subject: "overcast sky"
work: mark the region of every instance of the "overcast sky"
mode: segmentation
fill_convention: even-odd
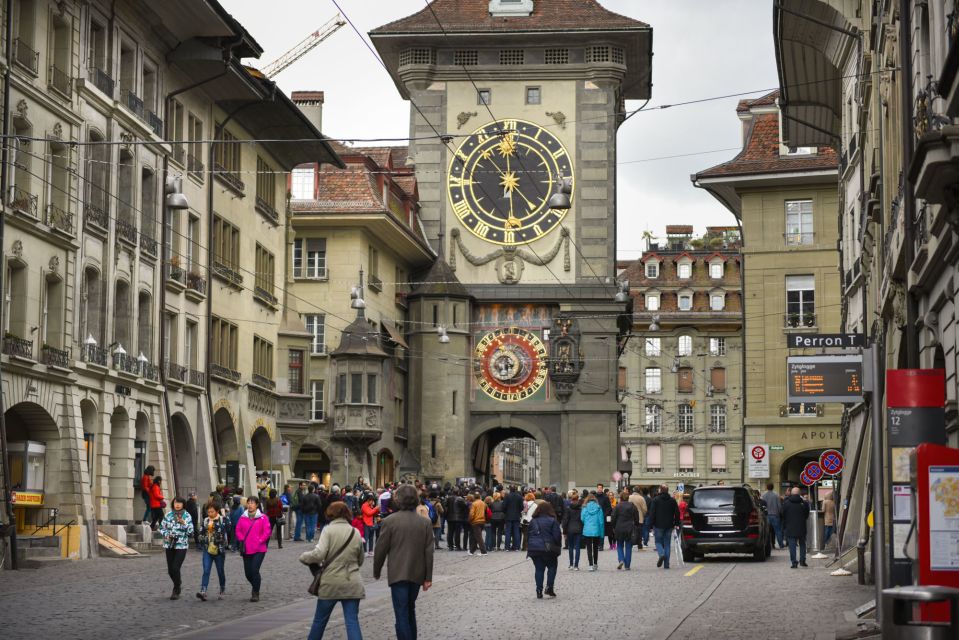
[[[608,9],[651,24],[654,30],[653,91],[650,109],[631,118],[619,131],[619,258],[637,258],[642,249],[641,232],[647,228],[662,236],[666,224],[690,223],[700,232],[708,225],[735,224],[732,215],[704,191],[691,186],[689,175],[733,157],[741,144],[741,126],[735,115],[736,97],[661,110],[655,106],[736,93],[772,89],[778,85],[772,41],[772,12],[769,0],[600,0]],[[409,136],[409,104],[400,99],[390,78],[348,24],[276,78],[282,90],[324,90],[325,94],[323,133],[334,138],[388,138]],[[266,50],[260,62],[269,63],[335,15],[336,9],[331,0],[224,0],[224,4]],[[340,5],[362,33],[425,7],[424,0],[340,0]],[[694,154],[665,160],[657,157]],[[629,102],[627,108],[637,108],[641,103]]]

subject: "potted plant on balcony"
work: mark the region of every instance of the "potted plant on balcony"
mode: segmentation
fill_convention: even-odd
[[[800,315],[797,313],[788,313],[787,316],[787,326],[794,328],[800,326]]]

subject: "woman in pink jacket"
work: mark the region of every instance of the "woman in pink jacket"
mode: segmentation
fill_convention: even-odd
[[[260,502],[257,497],[252,496],[247,498],[247,509],[239,519],[236,525],[236,538],[242,545],[242,551],[245,576],[252,586],[251,602],[258,602],[261,580],[259,571],[267,551],[267,543],[270,538],[272,531],[269,518],[259,511]]]

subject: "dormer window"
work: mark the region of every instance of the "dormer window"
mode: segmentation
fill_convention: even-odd
[[[677,294],[678,302],[678,309],[681,311],[691,311],[693,307],[693,292],[686,290],[682,290]]]
[[[645,304],[646,310],[651,311],[656,311],[660,309],[660,294],[657,292],[647,292],[645,296]]]
[[[645,264],[645,274],[647,278],[653,279],[658,278],[659,274],[659,263],[654,261],[650,261]]]
[[[687,279],[691,278],[692,265],[688,262],[684,262],[677,265],[677,274],[678,278],[683,279]]]
[[[504,17],[529,16],[533,12],[534,6],[534,0],[490,0],[489,5],[489,12],[492,17]]]
[[[789,156],[799,156],[814,155],[817,149],[816,147],[798,146],[792,147],[786,147],[786,151],[784,155]]]
[[[710,309],[713,311],[723,311],[725,308],[725,292],[720,290],[715,290],[710,293]]]
[[[709,275],[711,279],[722,279],[724,275],[724,265],[722,260],[717,259],[709,263]]]

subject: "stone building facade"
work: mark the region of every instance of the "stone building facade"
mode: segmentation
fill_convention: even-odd
[[[619,405],[616,395],[618,317],[624,309],[614,303],[616,132],[624,117],[626,101],[650,97],[651,27],[607,10],[595,0],[571,3],[559,12],[547,2],[436,1],[418,13],[373,30],[370,35],[403,98],[412,102],[410,162],[415,166],[425,235],[440,249],[441,260],[410,295],[410,350],[424,354],[409,374],[420,395],[411,402],[411,415],[421,422],[409,437],[426,479],[465,477],[490,478],[490,452],[507,437],[535,437],[542,453],[542,481],[565,488],[605,482],[624,463],[618,435]],[[568,178],[572,194],[571,209],[554,209],[549,204]],[[437,330],[449,340],[437,344]]]
[[[732,160],[691,176],[696,186],[705,189],[732,212],[740,222],[743,230],[742,257],[744,304],[744,338],[746,379],[744,391],[745,452],[754,444],[769,444],[770,481],[780,490],[796,484],[807,461],[816,460],[823,449],[840,446],[841,408],[836,405],[794,404],[787,402],[786,364],[788,355],[814,355],[813,350],[787,349],[787,335],[797,333],[836,333],[840,327],[841,287],[836,275],[839,263],[835,217],[840,206],[835,192],[838,158],[830,147],[790,148],[780,142],[781,121],[777,91],[759,98],[741,101],[736,109],[743,128],[743,150]],[[765,484],[766,478],[745,478],[756,484]]]
[[[688,488],[698,485],[742,481],[743,367],[741,264],[738,231],[709,228],[704,239],[693,239],[691,225],[667,225],[668,240],[645,251],[641,258],[626,267],[620,277],[628,282],[634,300],[631,335],[620,359],[620,393],[623,411],[622,438],[633,464],[629,484],[657,485],[682,483]]]

